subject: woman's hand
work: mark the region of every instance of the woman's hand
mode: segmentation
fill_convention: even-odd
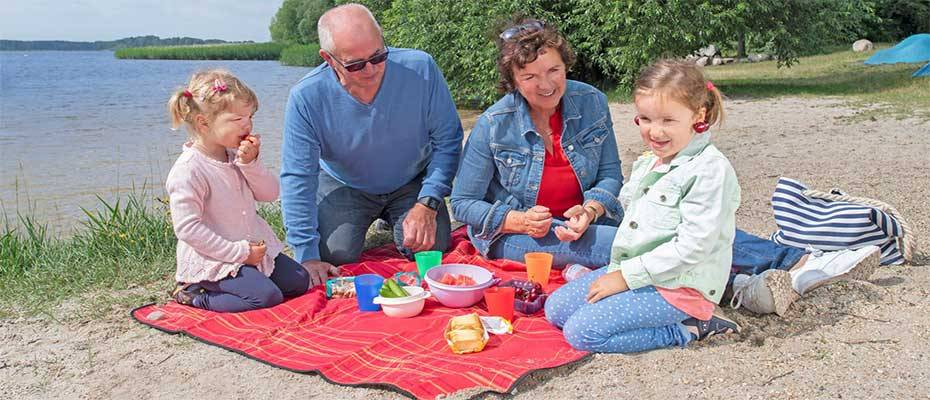
[[[584,207],[580,205],[576,205],[565,211],[564,216],[568,218],[564,226],[559,226],[555,228],[555,233],[559,240],[565,242],[575,241],[581,237],[589,226],[596,218],[596,214],[589,208]]]
[[[587,297],[588,303],[592,304],[604,298],[614,294],[629,290],[627,283],[623,277],[621,271],[618,270],[604,275],[591,284]]]
[[[547,235],[553,220],[548,208],[537,205],[523,212],[515,211],[512,210],[507,213],[502,230],[503,233],[513,233],[526,234],[535,238],[541,238]]]
[[[250,251],[249,255],[243,262],[243,264],[251,265],[257,267],[263,259],[265,255],[266,251],[266,245],[262,242],[260,243],[250,243]]]
[[[526,234],[534,238],[540,238],[545,237],[548,233],[552,223],[552,215],[547,207],[536,205],[526,211],[522,214],[523,219],[522,223]]]
[[[241,164],[248,164],[255,160],[259,156],[260,142],[260,136],[249,134],[241,141],[237,151],[237,155]]]

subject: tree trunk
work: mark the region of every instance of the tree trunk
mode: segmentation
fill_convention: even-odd
[[[737,59],[746,58],[745,39],[745,33],[741,31],[738,35],[737,52]]]

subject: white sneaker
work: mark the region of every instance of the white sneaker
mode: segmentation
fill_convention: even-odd
[[[880,248],[876,246],[868,246],[855,250],[845,250],[824,252],[820,256],[812,254],[801,267],[790,272],[793,287],[796,292],[802,295],[811,290],[824,285],[841,280],[867,280],[879,265],[880,259]]]
[[[787,271],[774,269],[765,271],[757,275],[748,275],[740,274],[735,277],[732,286],[734,293],[730,303],[731,307],[736,308],[742,306],[751,311],[758,314],[766,314],[775,313],[780,316],[784,315],[790,306],[799,296],[792,288],[792,281],[791,276]]]

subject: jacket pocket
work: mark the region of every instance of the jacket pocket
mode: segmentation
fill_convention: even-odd
[[[680,211],[678,207],[681,195],[681,190],[673,187],[652,187],[644,196],[648,210],[644,220],[651,226],[664,230],[674,230],[681,222],[681,218]]]
[[[579,134],[574,141],[574,145],[577,149],[579,154],[585,158],[586,164],[592,177],[596,175],[600,165],[602,150],[605,142],[609,133],[604,123],[599,122],[587,130]]]
[[[504,187],[511,189],[520,184],[522,177],[525,173],[528,155],[517,151],[511,150],[501,149],[494,152],[494,157],[497,168],[501,178],[501,182]]]

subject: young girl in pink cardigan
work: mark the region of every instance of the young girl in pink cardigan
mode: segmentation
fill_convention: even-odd
[[[190,134],[190,140],[183,145],[181,154],[171,169],[166,182],[174,231],[178,239],[176,280],[177,285],[171,296],[179,303],[218,312],[237,312],[274,306],[282,302],[283,298],[304,294],[308,289],[309,275],[297,262],[281,252],[284,246],[269,226],[256,212],[256,201],[274,202],[279,192],[278,180],[259,161],[260,138],[252,133],[252,118],[259,105],[254,92],[229,72],[216,70],[194,73],[186,88],[178,91],[169,99],[168,108],[174,129],[184,123]]]

